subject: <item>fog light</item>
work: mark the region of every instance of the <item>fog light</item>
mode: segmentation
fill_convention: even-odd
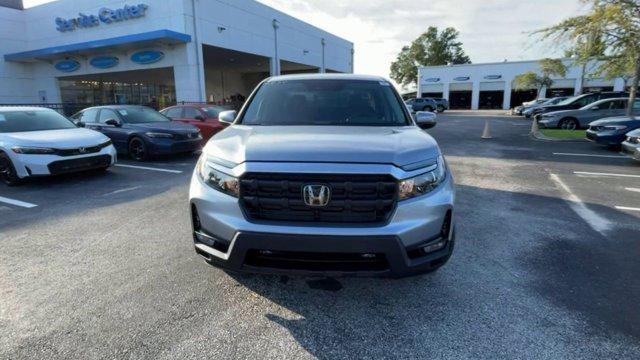
[[[443,240],[433,244],[423,247],[422,249],[424,252],[425,253],[429,253],[440,250],[445,247],[446,243],[447,242]]]

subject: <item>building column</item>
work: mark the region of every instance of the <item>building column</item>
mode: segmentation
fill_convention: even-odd
[[[511,107],[512,84],[512,79],[511,81],[505,81],[505,86],[503,98],[503,109],[508,111]]]
[[[539,95],[538,93],[538,98],[541,99],[542,99],[546,98],[547,88],[548,87],[544,86],[541,89]]]
[[[626,86],[625,81],[623,78],[616,78],[614,82],[614,91],[624,91],[626,90]]]
[[[176,100],[179,102],[205,102],[205,90],[199,85],[205,82],[201,79],[203,71],[199,70],[199,65],[174,65],[174,77],[176,92]]]
[[[477,110],[479,109],[480,95],[480,83],[476,81],[477,82],[473,82],[472,89],[472,96],[471,109],[473,110]]]
[[[449,101],[450,84],[449,82],[445,82],[444,84],[443,82],[443,93],[442,97],[448,101]]]

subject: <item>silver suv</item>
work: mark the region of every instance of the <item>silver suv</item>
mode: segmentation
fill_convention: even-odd
[[[267,79],[259,85],[240,112],[223,112],[219,120],[234,123],[207,143],[191,181],[190,202],[195,250],[211,264],[231,271],[339,275],[380,275],[403,276],[433,271],[445,264],[451,256],[454,245],[454,182],[436,141],[423,130],[435,126],[435,114],[419,111],[413,119],[392,84],[383,78],[348,75],[294,75]]]

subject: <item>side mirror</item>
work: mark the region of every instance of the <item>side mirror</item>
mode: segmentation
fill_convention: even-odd
[[[78,127],[82,128],[86,127],[86,124],[85,123],[81,121],[77,121],[76,124]]]
[[[431,112],[427,112],[421,111],[416,113],[415,118],[416,123],[418,127],[425,130],[430,129],[436,126],[437,122],[436,118],[437,118],[436,114]]]
[[[198,116],[195,116],[195,120],[203,121],[204,123],[205,119],[203,116],[199,115],[196,115]]]
[[[235,120],[237,116],[237,111],[233,110],[229,111],[224,111],[219,113],[218,120],[223,123],[231,125]]]
[[[121,127],[122,125],[122,124],[119,120],[113,119],[109,119],[105,121],[105,124],[108,125],[117,127]]]

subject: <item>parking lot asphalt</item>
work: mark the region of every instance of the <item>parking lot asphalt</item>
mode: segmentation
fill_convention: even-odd
[[[640,210],[640,165],[590,143],[561,143],[537,141],[528,136],[530,122],[517,118],[476,113],[452,113],[439,116],[439,125],[430,131],[440,144],[457,181],[457,248],[449,264],[433,274],[403,279],[310,278],[228,274],[204,263],[192,249],[187,201],[188,183],[197,158],[170,158],[142,164],[126,161],[104,174],[79,175],[33,181],[16,188],[0,188],[0,358],[199,358],[520,358],[529,359],[640,358]],[[485,119],[491,119],[493,140],[480,139]]]

